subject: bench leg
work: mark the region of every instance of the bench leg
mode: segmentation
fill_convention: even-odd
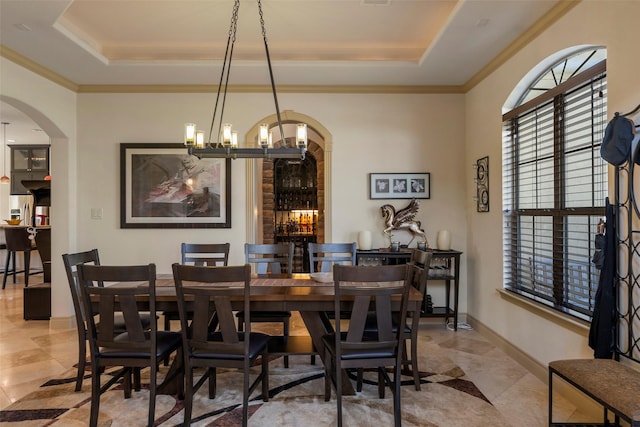
[[[552,416],[553,394],[553,374],[551,370],[549,368],[548,379],[548,425],[551,426],[553,422],[552,420],[553,416]]]

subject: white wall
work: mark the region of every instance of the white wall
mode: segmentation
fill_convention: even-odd
[[[0,99],[30,116],[51,138],[51,151],[52,203],[50,214],[53,227],[52,236],[52,258],[59,260],[62,253],[75,250],[75,203],[76,193],[75,188],[76,178],[76,94],[69,90],[37,75],[0,56]],[[52,267],[52,316],[68,317],[73,311],[65,273],[61,262],[53,262]],[[3,186],[0,196],[5,204],[9,199],[9,190]]]
[[[466,99],[466,127],[465,163],[469,164],[488,154],[490,158],[490,181],[491,211],[487,213],[476,213],[471,200],[466,200],[468,216],[467,276],[468,290],[468,313],[543,365],[554,359],[577,357],[593,357],[593,351],[587,346],[587,330],[571,327],[543,314],[537,314],[498,295],[497,290],[503,286],[502,268],[501,213],[501,121],[502,107],[510,93],[522,77],[542,60],[558,51],[572,46],[588,44],[606,46],[608,53],[607,68],[609,117],[616,111],[628,112],[640,103],[640,87],[637,76],[640,69],[640,57],[634,52],[635,40],[628,30],[636,27],[640,14],[640,1],[612,1],[606,2],[584,1],[577,6],[467,94]],[[474,188],[472,170],[467,167],[466,189],[470,192]]]

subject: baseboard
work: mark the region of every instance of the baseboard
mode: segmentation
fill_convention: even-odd
[[[479,333],[497,347],[503,351],[546,385],[548,386],[549,375],[547,366],[541,363],[481,322],[467,314],[467,322]],[[590,398],[569,384],[558,378],[554,377],[554,396],[561,396],[575,406],[577,411],[581,414],[591,417],[597,422],[601,422],[603,412],[602,407]]]
[[[49,328],[52,330],[73,329],[76,328],[75,316],[70,316],[66,317],[51,317],[49,321]]]

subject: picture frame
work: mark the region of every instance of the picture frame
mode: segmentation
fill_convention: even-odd
[[[424,172],[418,173],[369,173],[369,199],[430,199],[430,173]]]
[[[120,143],[121,192],[121,228],[231,228],[231,160],[222,158],[199,158],[188,154],[184,144],[140,143]]]

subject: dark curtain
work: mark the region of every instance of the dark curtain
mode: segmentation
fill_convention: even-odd
[[[596,235],[596,251],[603,242],[603,261],[599,279],[599,285],[596,294],[592,321],[589,334],[589,345],[594,351],[594,357],[608,359],[612,358],[615,349],[615,345],[616,303],[615,287],[616,269],[616,244],[615,221],[615,207],[609,203],[608,197],[606,203],[606,229],[604,239]]]

